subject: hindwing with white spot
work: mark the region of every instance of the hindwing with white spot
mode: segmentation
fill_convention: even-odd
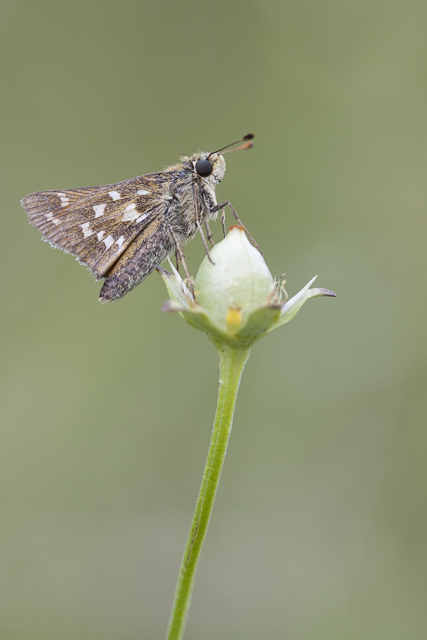
[[[139,177],[111,185],[59,191],[44,191],[31,194],[22,199],[22,204],[31,222],[53,246],[75,255],[80,262],[88,266],[97,277],[103,277],[116,261],[142,230],[148,227],[161,216],[167,214],[169,205],[168,188],[171,175],[163,172]]]

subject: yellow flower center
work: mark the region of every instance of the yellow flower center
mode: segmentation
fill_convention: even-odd
[[[226,316],[226,322],[229,334],[233,334],[237,332],[242,322],[242,314],[240,309],[229,308],[228,312]]]

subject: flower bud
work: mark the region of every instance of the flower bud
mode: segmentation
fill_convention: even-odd
[[[267,304],[274,290],[274,281],[262,255],[256,248],[251,245],[243,229],[237,226],[233,226],[224,240],[213,247],[210,253],[211,260],[206,256],[201,265],[195,280],[195,294],[197,303],[208,313],[212,321],[228,333],[236,333],[242,324],[246,322],[250,314],[259,307]]]
[[[307,299],[317,296],[336,296],[327,289],[310,289],[313,279],[298,293],[289,300],[282,299],[283,291],[280,283],[274,280],[260,252],[250,244],[242,227],[233,226],[225,239],[213,247],[209,255],[204,258],[194,282],[194,295],[186,285],[173,265],[169,261],[173,274],[160,267],[158,269],[167,287],[171,299],[163,305],[163,312],[179,312],[193,327],[205,332],[217,346],[224,343],[237,346],[250,345],[264,335],[292,319]]]

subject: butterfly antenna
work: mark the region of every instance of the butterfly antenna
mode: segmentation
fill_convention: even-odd
[[[210,153],[209,156],[213,155],[214,153],[218,153],[241,142],[245,141],[249,141],[251,142],[246,142],[240,146],[234,149],[229,149],[229,151],[225,151],[226,154],[232,151],[240,150],[244,149],[248,149],[252,147],[254,143],[252,141],[254,137],[254,134],[250,133],[245,135],[242,139],[238,140],[215,151]]]

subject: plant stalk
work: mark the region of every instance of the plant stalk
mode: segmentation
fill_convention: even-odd
[[[220,359],[220,376],[217,409],[214,424],[208,455],[190,532],[182,561],[169,625],[166,640],[182,640],[189,609],[197,564],[205,537],[213,507],[230,435],[239,385],[244,366],[249,356],[251,346],[237,347],[212,339],[218,351]]]

